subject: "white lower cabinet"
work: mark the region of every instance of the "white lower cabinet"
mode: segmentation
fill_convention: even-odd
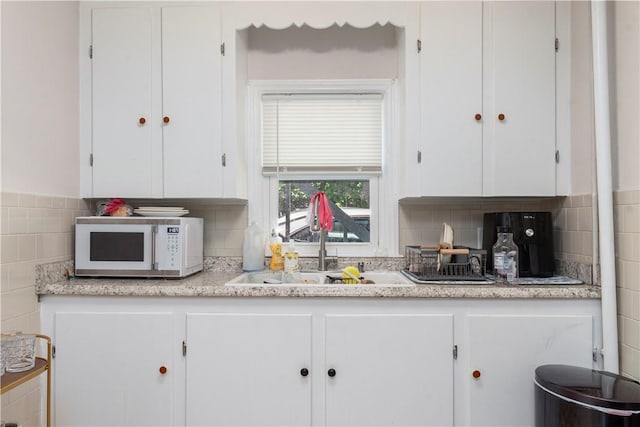
[[[56,350],[53,366],[54,386],[52,395],[55,412],[54,426],[167,426],[172,424],[173,401],[172,396],[174,367],[171,362],[172,330],[172,313],[132,312],[121,313],[103,312],[61,312],[54,315],[54,343]]]
[[[364,314],[360,315],[327,315],[325,321],[325,368],[319,377],[326,382],[325,402],[326,426],[392,426],[435,426],[452,425],[453,421],[453,315],[381,314]]]
[[[332,426],[359,425],[409,425],[438,426],[451,424],[453,417],[452,363],[450,348],[452,344],[452,316],[409,315],[330,315],[325,318],[325,333],[312,342],[312,314],[196,314],[188,313],[186,324],[187,347],[186,366],[186,425],[191,426],[251,426],[312,425],[312,406],[324,407],[325,424]],[[324,387],[324,395],[312,396],[312,382]],[[312,361],[312,350],[315,345],[318,361]]]
[[[556,363],[601,369],[601,360],[592,361],[592,349],[601,347],[600,301],[583,299],[549,300],[299,298],[154,298],[47,296],[42,297],[42,332],[52,336],[56,351],[53,367],[54,424],[62,426],[130,425],[247,426],[291,425],[300,426],[534,426],[534,369],[541,364]]]
[[[533,382],[535,367],[546,364],[564,364],[588,367],[592,366],[593,332],[593,317],[589,315],[489,315],[481,314],[466,316],[468,335],[468,358],[464,375],[466,379],[465,384],[469,394],[467,421],[466,425],[475,426],[502,426],[509,427],[533,425],[534,413],[534,387]]]
[[[186,366],[186,426],[307,426],[311,425],[311,323],[311,314],[290,315],[270,314],[189,314],[186,323],[186,341],[187,345]]]

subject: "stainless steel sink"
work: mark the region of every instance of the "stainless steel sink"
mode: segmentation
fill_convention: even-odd
[[[402,286],[408,287],[416,285],[397,271],[380,271],[362,272],[361,277],[375,283],[357,284],[345,284],[340,281],[332,282],[331,278],[341,278],[343,273],[339,270],[334,271],[323,272],[315,271],[305,271],[300,273],[294,277],[289,277],[281,271],[276,272],[270,271],[248,272],[241,275],[227,283],[226,286],[337,286],[391,286],[393,287]]]

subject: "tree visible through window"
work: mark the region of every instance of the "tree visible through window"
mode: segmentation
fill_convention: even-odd
[[[319,233],[311,232],[307,219],[308,208],[311,197],[319,191],[325,192],[329,201],[334,219],[334,225],[333,230],[327,233],[327,242],[370,242],[370,197],[369,180],[280,180],[279,185],[279,233],[285,242],[291,239],[300,242],[314,242],[319,240]]]

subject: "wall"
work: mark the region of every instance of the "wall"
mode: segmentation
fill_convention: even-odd
[[[640,380],[640,166],[640,125],[638,121],[640,114],[640,2],[617,1],[608,3],[608,31],[611,128],[615,246],[620,369],[622,374]],[[572,30],[571,102],[572,162],[572,200],[582,204],[582,209],[591,205],[594,172],[593,160],[594,129],[593,107],[593,94],[590,9],[589,2],[571,2]],[[588,233],[588,213],[577,208],[579,212],[565,214],[583,216],[585,220],[576,222],[581,229],[563,236],[562,243],[565,248],[575,245],[576,233],[581,234],[582,244],[587,245]],[[565,208],[572,209],[571,202]]]
[[[283,30],[273,30],[264,27],[248,29],[248,79],[340,79],[395,78],[397,74],[397,51],[396,28],[390,25],[382,26],[378,25],[364,29],[357,29],[346,25],[342,27],[334,26],[320,30],[305,26],[299,28],[294,26]]]
[[[609,7],[609,21],[614,23],[614,27],[610,27],[610,54],[612,151],[613,171],[616,256],[616,263],[618,294],[618,319],[620,342],[620,367],[623,374],[640,380],[640,123],[638,119],[640,113],[640,2],[617,1]]]
[[[609,10],[614,27],[611,31],[610,38],[610,70],[613,87],[611,88],[612,120],[613,170],[613,186],[616,191],[633,190],[640,189],[640,123],[638,119],[640,115],[640,29],[640,2],[617,1]]]
[[[2,144],[0,210],[0,231],[1,330],[39,331],[39,308],[35,291],[35,265],[72,259],[73,217],[87,213],[84,201],[77,199],[79,192],[78,153],[78,2],[8,2],[4,1],[0,3],[2,30]],[[41,390],[39,381],[32,381],[2,395],[2,421],[15,421],[24,426],[41,425]]]
[[[78,2],[20,2],[2,1],[2,146],[1,175],[3,191],[71,197],[79,195],[79,173],[78,150],[79,127],[78,118],[79,73],[78,62]]]
[[[594,136],[593,87],[592,56],[591,39],[590,6],[588,1],[572,1],[571,6],[571,38],[570,42],[571,54],[570,98],[571,136],[571,194],[583,195],[592,193]]]

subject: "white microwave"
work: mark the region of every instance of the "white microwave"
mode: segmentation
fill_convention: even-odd
[[[203,219],[190,217],[105,217],[77,217],[75,227],[75,275],[80,276],[125,277],[159,277],[176,278],[188,276],[203,269]]]

